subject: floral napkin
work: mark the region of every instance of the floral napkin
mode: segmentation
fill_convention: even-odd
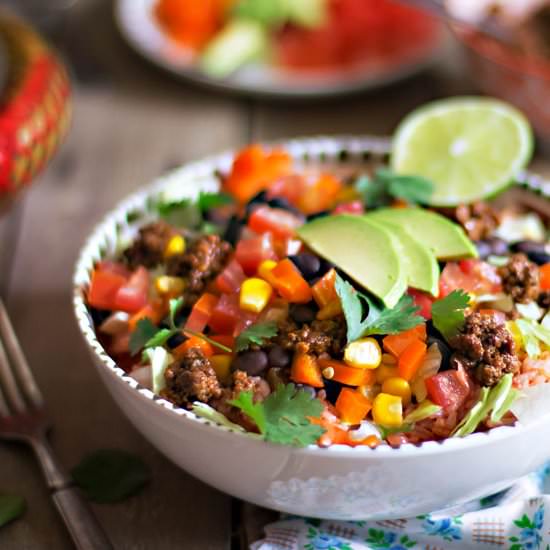
[[[251,550],[372,550],[376,549],[403,550],[413,549],[424,550],[484,549],[519,550],[550,550],[550,462],[538,471],[521,479],[511,488],[498,494],[457,507],[408,519],[360,521],[345,522],[285,516],[279,521],[265,526],[266,538],[251,545]]]

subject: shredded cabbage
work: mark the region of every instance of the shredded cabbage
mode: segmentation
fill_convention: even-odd
[[[422,420],[424,420],[439,413],[442,409],[442,407],[433,403],[433,402],[425,398],[417,407],[417,408],[406,416],[403,421],[403,424],[413,424]]]

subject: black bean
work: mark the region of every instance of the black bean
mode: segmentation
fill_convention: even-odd
[[[476,241],[476,246],[479,255],[481,259],[484,259],[491,255],[500,256],[507,255],[509,251],[508,243],[501,239],[494,237],[484,240]]]
[[[321,262],[320,258],[312,254],[306,253],[301,254],[289,256],[289,258],[295,265],[300,271],[303,277],[308,280],[314,278],[318,273],[321,267]]]
[[[289,312],[290,316],[295,322],[299,324],[310,323],[314,320],[316,315],[315,312],[311,306],[304,304],[291,304]]]
[[[288,352],[279,346],[274,346],[269,350],[268,355],[269,367],[276,367],[280,368],[288,366],[290,362],[290,356]]]
[[[297,384],[296,387],[297,390],[307,392],[312,398],[316,397],[316,389],[311,386],[304,384]]]
[[[288,369],[285,369],[277,367],[271,367],[267,372],[266,379],[270,386],[273,391],[276,390],[279,385],[285,385],[288,381]]]
[[[170,349],[174,349],[175,348],[182,344],[187,338],[180,332],[171,336],[167,341],[167,345]]]
[[[330,211],[328,210],[324,210],[307,216],[307,221],[311,221],[316,219],[330,215]]]
[[[109,310],[98,309],[90,306],[89,310],[93,321],[96,326],[100,325],[113,313]]]
[[[247,351],[237,356],[232,365],[232,370],[241,370],[252,376],[260,375],[268,366],[268,360],[267,355],[264,351],[259,350],[255,351]]]
[[[242,226],[240,219],[234,215],[229,219],[229,221],[223,235],[223,239],[228,242],[232,245],[235,246],[240,237]]]
[[[549,248],[546,243],[534,241],[520,241],[512,244],[512,249],[516,252],[521,252],[527,255],[530,260],[540,265],[550,262]]]

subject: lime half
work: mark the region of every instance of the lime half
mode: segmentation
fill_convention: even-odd
[[[533,150],[533,135],[529,122],[522,113],[509,105],[495,99],[472,97],[459,97],[434,102],[412,112],[399,124],[394,138],[391,163],[394,170],[399,173],[423,176],[431,180],[436,187],[429,203],[436,206],[452,206],[462,203],[469,203],[492,195],[509,185],[530,160]]]

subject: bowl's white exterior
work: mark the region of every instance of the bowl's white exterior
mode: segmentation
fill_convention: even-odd
[[[100,249],[113,249],[116,238],[114,227],[123,223],[129,210],[142,207],[147,196],[172,183],[173,178],[194,183],[194,190],[198,189],[197,181],[213,168],[226,167],[231,157],[224,155],[216,159],[192,165],[157,183],[151,188],[128,199],[95,230],[80,256],[75,275],[75,308],[77,319],[99,373],[117,403],[140,432],[176,464],[203,481],[227,493],[262,506],[296,514],[335,519],[391,518],[413,516],[494,493],[510,485],[519,477],[533,470],[550,458],[550,419],[544,418],[529,427],[505,427],[459,439],[449,439],[442,443],[430,442],[418,447],[406,444],[397,450],[384,445],[374,450],[361,447],[332,446],[329,450],[313,447],[298,449],[266,443],[254,436],[212,424],[155,396],[122,371],[107,355],[95,337],[93,326],[85,307],[82,290],[89,280],[89,271],[100,255]],[[293,141],[288,149],[297,156],[307,150],[309,159],[327,153],[330,157],[341,151],[383,153],[383,142],[369,139],[325,139]]]

